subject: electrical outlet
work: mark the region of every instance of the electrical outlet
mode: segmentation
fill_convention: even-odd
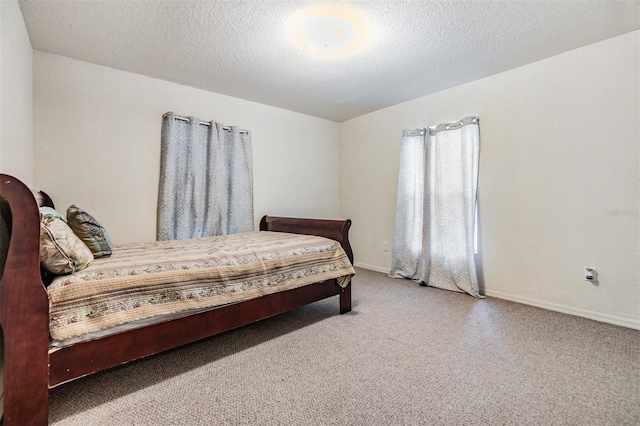
[[[595,268],[591,267],[585,267],[584,270],[584,277],[585,281],[593,282],[597,281],[597,271]]]
[[[384,251],[389,251],[389,244],[388,242],[384,242],[384,246],[383,247]]]

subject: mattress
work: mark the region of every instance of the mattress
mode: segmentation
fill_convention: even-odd
[[[88,268],[76,273],[55,278],[48,287],[51,338],[55,341],[66,341],[120,327],[127,324],[148,323],[155,318],[174,317],[246,300],[319,282],[334,279],[344,288],[355,272],[340,243],[323,237],[262,231],[198,239],[162,241],[114,246],[112,257],[96,259]]]

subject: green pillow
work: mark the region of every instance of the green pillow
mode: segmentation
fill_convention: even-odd
[[[113,244],[111,239],[105,228],[92,216],[75,205],[71,205],[67,210],[67,224],[74,232],[87,246],[91,251],[95,258],[111,256],[112,252],[112,248]]]

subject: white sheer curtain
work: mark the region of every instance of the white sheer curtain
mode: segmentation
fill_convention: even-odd
[[[390,277],[407,278],[428,286],[467,293],[476,297],[482,297],[479,292],[474,253],[475,221],[478,178],[479,148],[479,120],[475,117],[468,117],[455,123],[441,124],[435,127],[405,131],[402,138],[396,216]]]
[[[161,162],[157,233],[157,240],[185,239],[250,231],[254,230],[252,155],[251,134],[247,131],[241,131],[236,127],[227,127],[213,121],[204,125],[201,119],[194,117],[178,117],[171,111],[163,116],[161,143]]]

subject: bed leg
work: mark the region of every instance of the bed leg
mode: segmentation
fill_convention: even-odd
[[[4,338],[4,375],[3,417],[2,426],[19,425],[48,425],[48,340],[45,345],[38,344],[37,339],[30,341],[23,336],[18,337],[9,335],[5,331]],[[18,351],[9,349],[17,346],[21,349]]]
[[[340,314],[343,314],[351,311],[351,282],[347,287],[343,288],[340,294]]]

